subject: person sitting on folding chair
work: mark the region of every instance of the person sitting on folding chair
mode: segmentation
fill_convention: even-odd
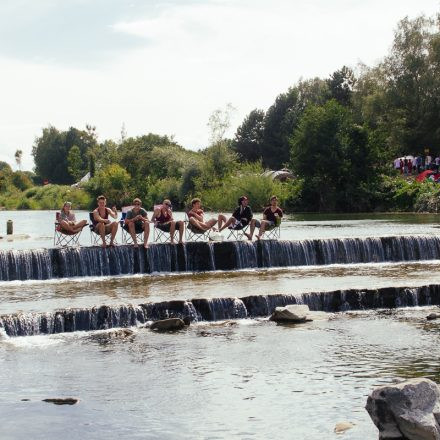
[[[93,222],[94,232],[100,235],[102,240],[102,247],[106,248],[106,235],[111,234],[109,246],[114,246],[114,240],[119,226],[117,221],[110,221],[109,216],[117,220],[117,212],[116,207],[110,208],[106,207],[106,197],[102,195],[97,198],[98,206],[93,212]]]
[[[219,228],[219,232],[229,227],[229,229],[237,231],[241,230],[247,226],[253,218],[253,214],[252,210],[249,205],[249,199],[245,196],[241,196],[238,200],[238,207],[234,211],[231,217],[222,225],[224,216],[219,217],[219,223],[218,221]]]
[[[179,238],[178,242],[183,244],[184,222],[182,221],[175,221],[173,218],[171,201],[169,199],[165,199],[161,205],[155,207],[153,215],[152,220],[155,224],[155,227],[162,231],[170,234],[170,241],[173,245],[174,241],[174,233],[177,228],[179,232]]]
[[[60,231],[58,231],[62,233],[64,232],[70,234],[76,234],[81,231],[87,225],[87,221],[83,220],[76,222],[75,214],[71,210],[71,202],[65,201],[60,212],[59,221]]]
[[[226,217],[224,215],[220,214],[217,219],[212,218],[205,222],[204,219],[204,212],[201,208],[201,201],[198,197],[191,200],[191,210],[187,213],[189,224],[197,229],[201,232],[205,232],[211,229],[215,231],[214,227],[218,222],[222,222],[226,221]]]
[[[256,227],[260,228],[259,229],[259,234],[255,237],[259,240],[263,235],[265,231],[270,230],[279,226],[283,215],[283,211],[278,207],[278,199],[275,195],[270,198],[270,205],[263,212],[263,220],[259,221],[253,218],[250,223],[250,233],[246,235],[249,240],[252,240],[253,234]]]
[[[133,240],[134,247],[138,247],[137,240],[137,234],[144,233],[144,248],[148,248],[148,241],[150,229],[147,211],[141,207],[142,201],[138,198],[133,199],[133,208],[127,212],[125,219],[124,229],[129,232]]]

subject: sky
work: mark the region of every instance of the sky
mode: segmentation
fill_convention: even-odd
[[[52,125],[63,131],[72,126],[82,129],[87,123],[96,126],[99,139],[119,139],[124,124],[128,137],[151,133],[171,136],[187,149],[205,148],[209,142],[208,120],[213,111],[226,108],[228,102],[235,107],[228,136],[232,136],[246,115],[255,108],[267,110],[277,96],[302,79],[317,77],[325,78],[344,65],[354,68],[361,62],[373,67],[388,53],[398,21],[406,16],[413,18],[422,14],[433,16],[440,12],[440,0],[179,0],[0,0],[0,159],[16,167],[14,154],[17,149],[23,150],[22,169],[33,169],[32,146],[44,127]]]

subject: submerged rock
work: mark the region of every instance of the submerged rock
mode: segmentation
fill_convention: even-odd
[[[310,311],[308,305],[288,305],[284,307],[276,307],[269,319],[273,321],[280,322],[300,322],[313,321],[310,317]]]
[[[158,332],[169,331],[176,331],[181,329],[185,327],[185,323],[182,319],[178,318],[167,318],[169,319],[160,320],[155,322],[151,324],[150,329],[154,331],[160,331]]]
[[[135,332],[131,329],[125,328],[121,328],[117,329],[113,329],[109,331],[106,331],[93,334],[92,337],[93,339],[101,341],[109,341],[113,339],[119,339],[128,337],[133,335],[134,333]]]
[[[337,423],[334,429],[334,431],[336,434],[340,434],[344,433],[355,426],[353,423],[349,422],[339,422],[341,423]]]
[[[408,440],[440,440],[440,387],[434,382],[425,378],[418,378],[395,384],[387,385],[375,388],[368,398],[366,408],[373,421],[379,430],[379,440],[393,439]]]
[[[52,403],[58,405],[73,405],[79,402],[81,400],[78,398],[47,398],[42,400],[43,402]]]
[[[434,320],[440,318],[440,313],[433,312],[429,314],[426,318],[428,320]]]

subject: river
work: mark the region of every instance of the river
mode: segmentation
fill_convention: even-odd
[[[320,313],[318,320],[302,325],[276,325],[263,316],[249,316],[245,319],[196,320],[185,330],[175,334],[158,334],[138,326],[132,327],[133,333],[125,337],[111,337],[111,330],[85,331],[27,336],[8,336],[0,326],[0,414],[0,439],[156,438],[263,439],[329,439],[338,437],[333,431],[337,422],[350,421],[356,425],[343,438],[355,439],[377,439],[377,431],[364,408],[368,394],[375,385],[422,375],[440,381],[438,361],[440,324],[426,321],[426,314],[439,308],[434,305],[419,305],[402,308],[401,295],[392,309],[351,310]],[[429,284],[440,285],[440,260],[432,250],[425,260],[401,252],[395,247],[415,238],[422,243],[436,243],[439,233],[434,215],[303,216],[291,216],[282,226],[282,239],[289,241],[315,240],[330,244],[332,240],[343,240],[394,237],[395,261],[323,264],[316,260],[307,265],[280,267],[256,267],[234,270],[134,273],[114,275],[70,276],[0,282],[0,315],[42,316],[61,310],[91,309],[105,305],[113,307],[180,300],[214,299],[268,295],[292,295],[300,299],[304,293],[393,288],[398,286],[413,288]],[[0,239],[0,253],[16,249],[25,254],[32,249],[51,248],[54,212],[4,212],[0,214],[0,236],[8,219],[13,219],[16,234],[28,234],[29,238],[10,242]],[[45,397],[78,397],[81,401],[75,406],[58,406],[42,402]],[[83,245],[90,244],[89,232],[84,230]],[[77,212],[77,218],[83,218],[87,213]]]

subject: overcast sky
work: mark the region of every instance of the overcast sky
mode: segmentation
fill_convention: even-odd
[[[71,126],[84,129],[86,122],[96,126],[100,140],[119,138],[123,122],[129,136],[152,133],[174,135],[176,141],[188,148],[197,149],[207,145],[209,137],[207,122],[211,112],[231,102],[235,109],[230,135],[253,108],[267,109],[278,95],[302,78],[326,77],[344,64],[353,67],[360,61],[370,65],[377,63],[389,50],[397,22],[405,16],[413,18],[423,13],[431,17],[440,11],[439,0],[173,0],[0,0],[0,158],[15,166],[14,152],[22,148],[24,169],[33,169],[31,151],[34,140],[48,124],[64,130]]]

